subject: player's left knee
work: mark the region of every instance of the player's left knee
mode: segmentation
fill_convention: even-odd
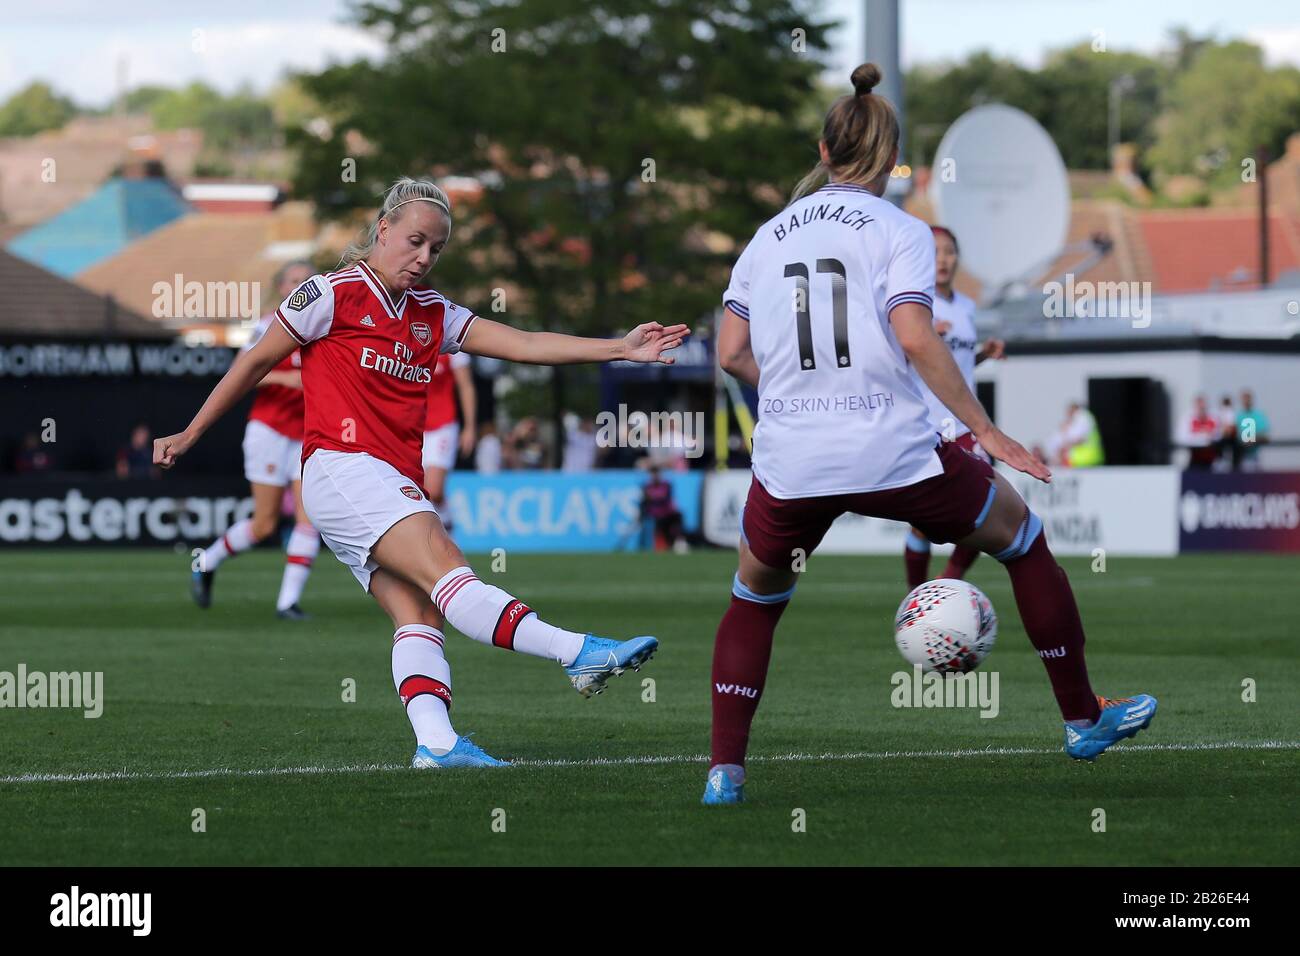
[[[1025,515],[1017,529],[1012,541],[1008,546],[992,555],[996,560],[1005,563],[1026,555],[1043,532],[1043,526],[1040,518],[1031,509],[1026,509]]]

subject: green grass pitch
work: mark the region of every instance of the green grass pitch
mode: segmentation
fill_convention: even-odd
[[[615,636],[655,633],[663,642],[657,659],[589,702],[575,694],[557,665],[487,648],[449,632],[457,726],[494,754],[526,762],[501,771],[418,772],[403,768],[415,745],[390,680],[388,621],[324,551],[302,602],[315,617],[305,625],[280,622],[271,612],[283,559],[268,549],[233,560],[217,576],[214,609],[199,612],[186,595],[188,556],[163,552],[6,550],[0,553],[0,671],[103,671],[106,704],[98,720],[72,710],[0,709],[0,862],[8,864],[1046,864],[1050,865],[1295,864],[1300,857],[1300,669],[1296,557],[1223,555],[1159,560],[1111,558],[1104,574],[1066,559],[1087,628],[1090,671],[1099,692],[1156,694],[1161,708],[1152,728],[1088,765],[1061,754],[1061,726],[1043,669],[1023,634],[1004,570],[984,557],[971,574],[1001,614],[998,644],[983,669],[999,673],[1000,714],[983,720],[976,710],[895,709],[890,676],[904,667],[891,639],[892,615],[903,593],[901,559],[815,556],[782,623],[753,740],[747,806],[700,807],[709,729],[709,671],[713,633],[727,600],[734,554],[509,556],[507,573],[492,575],[486,557],[474,560],[479,571],[563,626]],[[1242,701],[1247,677],[1256,683],[1256,701]],[[342,700],[347,678],[355,680],[356,702]],[[206,832],[193,830],[194,810],[204,810]],[[1095,832],[1096,809],[1105,810],[1105,832]]]

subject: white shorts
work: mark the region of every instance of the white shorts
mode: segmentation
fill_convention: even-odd
[[[256,420],[248,420],[242,445],[246,480],[250,482],[281,487],[300,479],[302,443],[278,432],[263,422]]]
[[[424,432],[422,455],[422,463],[425,468],[436,467],[448,471],[453,470],[458,454],[458,446],[460,427],[458,423],[452,422],[434,430]]]
[[[422,512],[436,513],[417,483],[398,472],[393,466],[366,453],[317,449],[304,465],[302,490],[304,509],[325,543],[368,592],[371,574],[379,567],[369,554],[376,542],[397,522],[410,515]]]

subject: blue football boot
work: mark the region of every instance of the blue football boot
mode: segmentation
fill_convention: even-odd
[[[708,774],[705,791],[701,802],[706,805],[719,805],[738,804],[744,802],[744,785],[745,773],[743,767],[728,764],[712,766]]]
[[[1131,698],[1109,699],[1098,697],[1101,712],[1098,721],[1092,727],[1084,729],[1065,724],[1065,752],[1074,759],[1093,760],[1113,744],[1136,735],[1138,731],[1148,727],[1157,709],[1157,700],[1149,695],[1141,694]]]
[[[589,635],[585,636],[582,648],[572,664],[565,667],[565,671],[577,691],[584,697],[592,697],[602,692],[608,679],[612,676],[620,675],[628,668],[635,670],[652,658],[658,647],[658,640],[653,637],[640,637],[621,642]]]
[[[474,744],[465,736],[459,736],[453,748],[444,755],[435,755],[424,745],[419,746],[413,757],[411,767],[419,769],[441,768],[492,767],[510,766],[509,762],[500,760],[491,756]]]
[[[192,599],[199,608],[206,609],[210,607],[212,598],[212,588],[216,572],[193,570],[191,574],[190,591]]]

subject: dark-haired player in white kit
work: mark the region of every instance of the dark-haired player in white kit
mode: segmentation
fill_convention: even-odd
[[[854,92],[835,101],[824,122],[820,163],[784,210],[759,228],[733,268],[717,350],[725,370],[759,390],[759,421],[753,437],[753,478],[741,522],[740,559],[730,605],[717,630],[712,675],[712,759],[704,795],[705,804],[741,803],[750,726],[764,687],[775,628],[796,587],[795,558],[812,554],[833,521],[845,511],[908,522],[937,542],[952,541],[989,552],[1008,568],[1022,621],[1048,672],[1065,723],[1066,753],[1088,760],[1150,723],[1157,703],[1152,696],[1107,701],[1093,694],[1084,660],[1084,634],[1068,579],[1048,549],[1039,519],[989,463],[935,435],[912,368],[993,457],[1044,481],[1050,471],[993,425],[968,387],[931,323],[936,254],[929,226],[880,198],[897,157],[899,126],[891,104],[871,92],[881,76],[875,64],[865,64],[852,73]],[[830,182],[810,191],[823,176]]]
[[[974,315],[977,304],[954,287],[959,253],[957,240],[952,231],[943,226],[931,226],[935,245],[935,295],[932,306],[935,331],[947,346],[968,388],[974,392],[974,369],[985,360],[1004,358],[1005,342],[994,338],[978,344]],[[917,375],[918,386],[926,403],[932,425],[944,441],[950,441],[980,457],[988,458],[970,430],[933,393]],[[919,529],[912,527],[905,542],[904,553],[906,575],[909,591],[929,580],[930,542]],[[962,545],[956,545],[940,578],[962,579],[979,554],[978,549]]]

